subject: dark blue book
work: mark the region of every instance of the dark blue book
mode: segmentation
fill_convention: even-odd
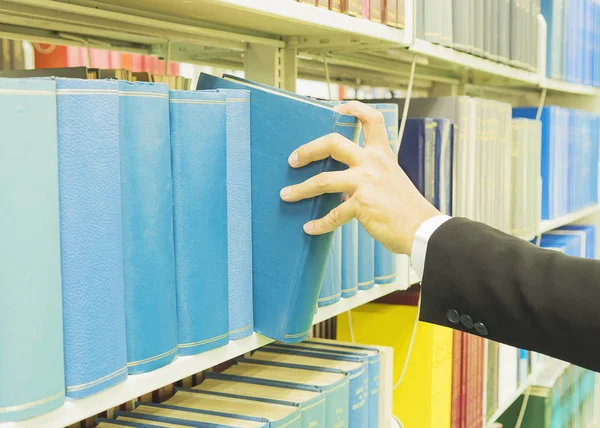
[[[431,204],[435,204],[435,161],[436,157],[435,148],[435,130],[436,124],[434,120],[430,118],[408,118],[406,122],[404,133],[400,147],[398,158],[399,164],[412,182]]]

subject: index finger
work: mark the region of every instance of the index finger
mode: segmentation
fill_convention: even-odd
[[[364,135],[365,145],[372,145],[389,146],[387,131],[386,131],[384,118],[382,113],[368,105],[358,101],[351,101],[334,106],[334,110],[340,113],[354,116],[361,122]]]
[[[341,135],[336,133],[332,133],[316,139],[308,143],[301,146],[289,156],[289,164],[296,168],[304,166],[312,162],[324,159],[331,157],[349,166],[356,166],[360,161],[362,148],[356,144]]]

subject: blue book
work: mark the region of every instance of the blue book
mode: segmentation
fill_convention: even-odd
[[[358,233],[359,223],[355,218],[342,226],[342,272],[341,281],[342,297],[347,298],[356,295],[358,290]]]
[[[301,428],[307,428],[325,426],[326,420],[326,396],[321,390],[309,390],[297,388],[289,388],[278,386],[261,385],[243,378],[221,373],[205,372],[205,380],[199,385],[191,389],[218,395],[234,397],[286,405],[296,406],[300,409],[301,419]]]
[[[374,281],[379,284],[387,284],[392,283],[396,280],[397,274],[397,258],[396,254],[388,250],[380,242],[374,241]],[[370,105],[383,114],[387,134],[390,147],[395,157],[397,158],[399,149],[398,128],[399,121],[398,112],[398,104],[394,103],[376,103]]]
[[[375,428],[379,427],[379,391],[380,367],[380,359],[379,350],[371,347],[351,344],[334,340],[320,339],[309,339],[298,344],[285,346],[297,349],[327,354],[335,354],[349,356],[356,356],[362,359],[368,359],[368,427]],[[272,346],[284,346],[283,344],[277,342]]]
[[[171,427],[194,427],[198,428],[219,427],[243,427],[269,428],[269,422],[265,418],[228,414],[222,414],[215,412],[205,411],[189,408],[182,408],[168,405],[151,403],[141,403],[131,412],[119,411],[115,412],[116,421],[124,423],[131,423],[148,424],[152,426]]]
[[[341,299],[342,271],[342,231],[340,227],[334,231],[334,239],[327,257],[327,263],[318,300],[318,307],[327,306],[337,302]]]
[[[65,389],[64,374],[62,303],[59,222],[59,203],[56,110],[56,84],[53,80],[0,79],[0,110],[3,120],[3,137],[0,143],[0,181],[2,185],[2,214],[0,218],[0,252],[1,256],[0,309],[3,324],[0,332],[0,422],[17,421],[37,416],[60,406],[64,401]]]
[[[398,162],[411,181],[430,203],[435,204],[435,142],[436,134],[435,130],[436,124],[433,119],[427,118],[408,118],[406,122],[404,133],[398,156]]]
[[[175,395],[160,405],[166,408],[176,410],[185,410],[189,412],[194,412],[221,416],[254,418],[258,421],[263,419],[269,422],[268,428],[301,428],[301,420],[300,409],[296,406],[284,405],[239,398],[209,394],[198,390],[189,390],[180,388],[176,388]]]
[[[352,428],[360,428],[368,426],[369,368],[367,357],[357,356],[321,353],[303,349],[285,348],[274,346],[269,346],[253,353],[248,359],[263,361],[282,366],[293,367],[326,368],[346,372],[350,376],[349,386],[348,405],[349,409],[348,426]]]
[[[167,85],[144,82],[133,83],[121,81],[119,85],[120,132],[123,246],[128,371],[132,374],[150,371],[170,363],[177,355],[177,324],[173,227],[173,206],[171,166],[169,114],[169,97]]]
[[[364,228],[359,221],[358,226],[358,290],[366,290],[372,288],[375,283],[375,240]],[[361,128],[359,139],[359,143],[361,147],[364,147],[364,136]]]
[[[66,391],[69,398],[83,398],[126,380],[127,374],[126,326],[125,315],[119,133],[119,104],[118,85],[117,81],[99,80],[57,79],[57,105],[61,248],[63,292],[63,312]]]
[[[584,257],[585,253],[585,247],[582,243],[582,237],[579,235],[543,234],[540,243],[540,247],[544,248],[557,250],[571,256]]]
[[[192,355],[227,344],[229,339],[228,292],[228,270],[226,154],[226,95],[213,91],[170,91],[170,113],[174,208],[174,221],[179,350],[181,355]]]
[[[251,158],[250,135],[250,92],[246,90],[216,90],[226,96],[226,151],[227,165],[226,169],[227,183],[228,270],[229,318],[229,329],[230,339],[235,340],[249,336],[253,331],[252,258],[252,219],[251,196]]]
[[[435,183],[434,200],[434,205],[440,210],[442,214],[451,215],[452,211],[452,189],[453,181],[452,177],[453,173],[452,163],[453,159],[453,149],[454,127],[450,120],[446,119],[433,119],[436,124],[435,143],[435,154],[434,179]]]
[[[317,236],[306,235],[302,226],[310,220],[321,218],[342,202],[342,194],[329,194],[295,203],[285,203],[278,194],[283,187],[301,182],[323,171],[341,170],[344,166],[330,158],[296,169],[288,165],[288,157],[301,145],[329,133],[337,132],[351,139],[357,136],[359,127],[356,118],[337,113],[326,103],[232,76],[222,78],[201,74],[197,89],[245,89],[251,91],[251,155],[252,185],[252,237],[254,321],[255,331],[272,338],[289,342],[296,342],[305,339],[311,330],[313,318],[328,255],[334,233]]]
[[[322,391],[326,398],[326,427],[332,427],[337,426],[344,427],[348,426],[348,417],[349,375],[339,370],[301,366],[293,367],[273,364],[272,362],[244,358],[240,358],[233,366],[224,371],[225,374],[236,376],[263,385]]]
[[[545,233],[548,235],[575,235],[580,237],[581,245],[581,256],[586,258],[595,259],[596,235],[596,227],[591,225],[567,225]]]

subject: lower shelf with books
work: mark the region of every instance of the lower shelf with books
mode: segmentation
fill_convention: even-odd
[[[38,417],[19,422],[0,423],[0,428],[10,428],[65,427],[100,413],[106,410],[135,399],[147,393],[245,354],[273,342],[273,340],[259,334],[254,333],[248,337],[235,341],[231,341],[225,346],[192,356],[179,357],[171,364],[147,373],[129,376],[125,382],[88,397],[74,401],[67,400],[64,405],[55,410]],[[319,323],[325,320],[379,298],[395,291],[409,288],[408,280],[418,281],[411,268],[411,275],[407,275],[408,263],[408,258],[404,256],[399,257],[399,275],[396,282],[384,285],[377,285],[368,290],[359,291],[354,297],[345,298],[334,304],[319,308],[314,317],[313,324]]]

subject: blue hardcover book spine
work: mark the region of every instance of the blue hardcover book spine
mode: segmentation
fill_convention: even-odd
[[[399,164],[411,181],[417,188],[421,194],[425,195],[425,170],[426,120],[422,118],[407,118],[404,133],[398,156],[398,160]]]
[[[573,111],[569,118],[569,126],[574,132],[576,134],[568,139],[568,143],[567,174],[567,185],[568,191],[566,201],[566,213],[575,211],[577,208],[577,188],[579,184],[576,179],[576,153],[578,142],[580,135],[579,119],[577,113]]]
[[[345,427],[349,426],[349,409],[350,381],[350,375],[346,373],[346,377],[337,383],[323,388],[326,398],[326,427]],[[314,367],[310,367],[252,359],[244,358],[238,358],[238,362],[268,366],[290,367],[299,369],[328,372],[340,373],[339,370]],[[258,383],[273,386],[296,387],[308,387],[308,385],[304,385],[291,382],[282,382],[257,379],[252,379]]]
[[[366,290],[372,288],[375,283],[374,275],[375,271],[375,243],[374,239],[364,228],[359,221],[358,230],[358,281],[357,285],[359,290]],[[365,147],[364,135],[361,128],[359,139],[359,144],[361,147]]]
[[[253,331],[252,262],[251,156],[250,139],[250,92],[246,90],[229,90],[223,89],[217,91],[226,95],[226,116],[227,188],[228,267],[229,297],[229,329],[230,339],[235,340],[249,336]]]
[[[541,248],[563,248],[565,254],[577,257],[584,257],[585,251],[582,244],[582,237],[579,235],[548,234],[543,234],[540,244]]]
[[[173,206],[171,166],[169,114],[169,97],[167,85],[144,82],[133,83],[121,81],[119,85],[121,173],[124,271],[128,371],[132,374],[150,371],[170,363],[177,356],[177,320],[173,231]]]
[[[304,232],[303,225],[311,220],[322,217],[342,202],[342,194],[329,194],[294,203],[287,203],[281,200],[279,192],[283,187],[301,182],[321,172],[343,169],[340,163],[330,158],[310,164],[302,168],[290,168],[286,160],[299,146],[334,131],[353,139],[359,128],[356,118],[335,112],[328,104],[232,76],[226,76],[222,79],[202,73],[198,83],[198,89],[245,89],[251,91],[251,147],[252,181],[257,186],[252,186],[252,235],[254,323],[256,331],[269,337],[289,342],[296,342],[305,339],[311,330],[314,311],[316,307],[328,253],[333,237],[332,233],[312,237]]]
[[[341,286],[342,290],[342,297],[345,298],[351,297],[357,294],[358,286],[358,239],[359,223],[355,218],[342,226],[342,282]]]
[[[584,240],[585,254],[585,258],[595,259],[596,247],[596,227],[591,225],[567,225],[559,228],[549,233],[566,233],[583,234],[582,239]]]
[[[387,284],[392,283],[396,280],[397,274],[397,258],[395,254],[384,247],[381,243],[374,241],[374,281],[379,284]],[[399,150],[398,127],[399,122],[398,111],[398,104],[392,103],[378,103],[370,105],[383,114],[387,134],[390,147],[396,158]]]
[[[173,179],[175,248],[179,351],[181,355],[197,354],[226,344],[229,340],[228,289],[227,193],[226,178],[226,95],[213,91],[170,91],[171,146]]]
[[[67,79],[57,79],[57,105],[60,211],[65,369],[67,397],[82,398],[124,381],[127,375],[126,324],[125,317],[121,199],[118,83],[114,81]]]
[[[329,253],[318,302],[318,307],[330,305],[340,300],[341,296],[342,252],[342,231],[340,227],[334,231],[334,239],[331,247]]]
[[[349,387],[348,404],[349,408],[348,417],[348,426],[351,428],[363,428],[368,426],[369,416],[369,369],[368,358],[364,356],[357,356],[317,352],[305,348],[299,349],[295,347],[290,347],[282,348],[275,346],[270,346],[264,351],[268,353],[275,353],[301,356],[359,363],[356,368],[348,371],[349,379]],[[303,362],[302,363],[272,362],[272,364],[288,367],[298,368],[302,367],[323,368],[317,365],[309,365]],[[259,358],[258,356],[258,361],[266,361]]]
[[[3,187],[0,193],[0,204],[3,208],[0,217],[0,311],[3,319],[0,335],[0,422],[17,421],[37,416],[60,406],[64,401],[65,390],[64,377],[63,332],[59,221],[59,202],[56,112],[56,84],[53,80],[0,79],[0,113],[3,119],[3,137],[0,143],[0,181]]]

